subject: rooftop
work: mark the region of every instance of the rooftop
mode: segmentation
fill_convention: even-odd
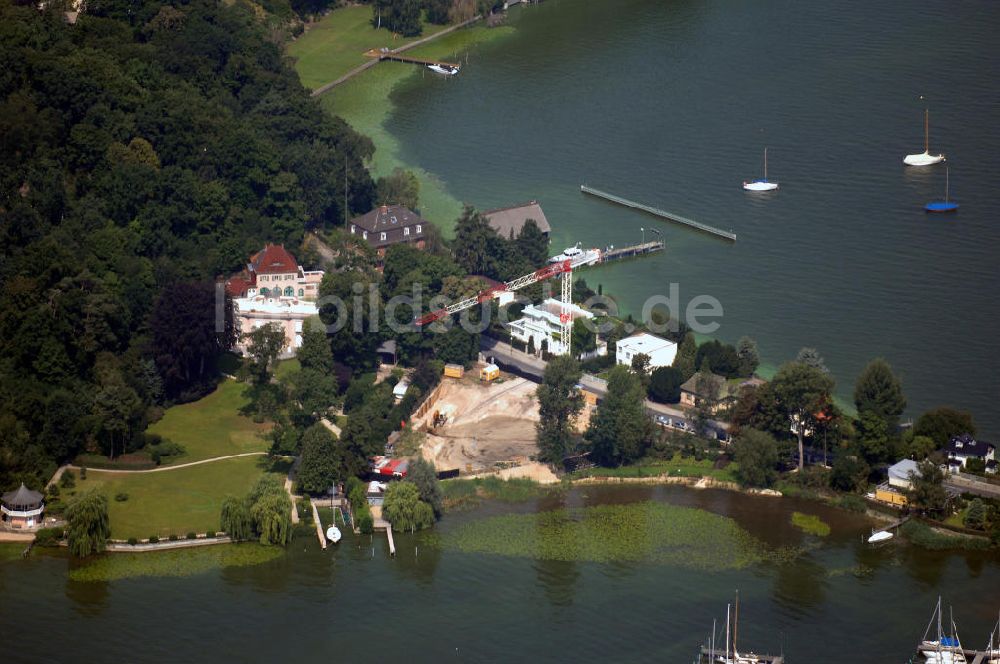
[[[295,314],[303,316],[318,315],[318,308],[314,302],[296,299],[278,299],[260,295],[250,298],[240,298],[234,299],[234,305],[238,313],[287,314]]]
[[[563,311],[563,302],[552,298],[544,300],[540,305],[528,305],[523,311],[523,315],[530,316],[534,312],[539,312],[543,314],[548,314],[544,317],[555,317],[557,322]],[[594,314],[572,303],[568,308],[569,313],[574,320],[578,318],[590,319],[594,317]]]
[[[299,267],[295,258],[281,245],[267,244],[265,248],[251,257],[249,268],[257,274],[274,274],[298,272]]]
[[[626,348],[634,352],[649,355],[661,349],[676,345],[675,342],[646,333],[641,333],[622,339],[617,342],[617,348],[621,349]]]
[[[502,238],[507,239],[512,235],[516,237],[528,219],[533,219],[543,233],[550,233],[551,227],[541,207],[536,201],[532,200],[527,203],[491,210],[483,213],[489,224]]]
[[[412,225],[427,223],[424,219],[406,207],[398,205],[390,205],[378,207],[363,215],[351,219],[350,223],[369,232],[380,232]]]
[[[911,476],[920,476],[919,465],[916,461],[910,459],[904,459],[888,467],[888,475],[890,479],[894,479],[906,481],[910,481]]]
[[[731,391],[728,381],[722,376],[710,372],[707,377],[718,386],[718,397],[719,401],[736,395]],[[702,375],[699,371],[681,386],[681,390],[695,395],[699,397],[707,396],[698,391],[699,379]]]
[[[965,433],[953,437],[945,447],[946,453],[951,456],[957,456],[976,457],[985,459],[991,451],[995,449],[994,445],[985,441],[976,440],[972,435]]]
[[[17,490],[2,494],[0,500],[6,506],[10,508],[33,508],[37,507],[42,503],[43,497],[42,493],[28,489],[22,482],[20,486]]]

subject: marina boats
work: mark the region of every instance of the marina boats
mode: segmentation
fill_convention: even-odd
[[[442,64],[431,64],[426,67],[436,73],[447,76],[453,76],[459,74],[459,67]]]
[[[944,154],[932,155],[929,152],[929,110],[925,108],[925,120],[924,124],[925,134],[925,149],[923,153],[915,154],[911,154],[904,157],[904,164],[912,166],[926,166],[936,164],[945,160]]]
[[[749,652],[740,652],[737,641],[738,634],[739,598],[737,593],[735,605],[727,605],[727,610],[725,635],[717,635],[715,621],[713,621],[712,632],[707,645],[702,646],[697,660],[698,664],[784,664],[784,655],[762,655]]]
[[[329,541],[335,544],[339,542],[342,536],[341,532],[335,525],[331,524],[331,525],[326,531],[326,536]]]
[[[950,617],[950,635],[945,634],[943,628],[942,605],[940,596],[917,651],[924,655],[924,661],[929,664],[965,664],[967,660],[958,635],[953,616]],[[936,621],[936,638],[929,637]]]
[[[778,183],[770,182],[767,178],[767,147],[764,150],[764,161],[763,178],[750,181],[744,181],[742,186],[744,190],[755,192],[761,192],[772,191],[778,189]]]
[[[594,264],[600,262],[602,251],[596,248],[588,249],[581,249],[579,242],[575,246],[567,248],[561,253],[548,259],[550,264],[561,263],[567,260],[571,261],[571,267],[575,268]]]
[[[944,213],[957,211],[959,204],[950,201],[950,169],[946,169],[946,180],[945,201],[933,201],[928,203],[924,206],[926,211],[932,213]]]

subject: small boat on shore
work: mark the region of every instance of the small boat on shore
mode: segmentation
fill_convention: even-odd
[[[436,73],[447,76],[453,76],[459,73],[460,68],[443,64],[431,64],[426,67]]]
[[[923,153],[915,154],[911,154],[904,157],[904,164],[912,166],[926,166],[936,164],[945,160],[944,154],[932,155],[929,152],[929,109],[925,109],[925,149]]]
[[[342,537],[342,533],[335,525],[331,525],[326,531],[326,536],[329,541],[335,544],[339,542]]]
[[[750,181],[744,181],[742,186],[744,190],[755,192],[763,192],[776,190],[779,186],[778,183],[768,181],[767,176],[767,147],[764,150],[764,159],[763,178]]]

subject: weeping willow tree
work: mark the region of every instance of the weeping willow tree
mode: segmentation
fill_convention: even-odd
[[[260,497],[251,507],[250,512],[261,544],[270,545],[274,544],[281,545],[287,544],[291,538],[291,524],[290,511],[292,507],[289,497],[283,491],[279,493],[268,493]]]
[[[72,555],[82,558],[105,550],[107,541],[110,536],[110,522],[108,514],[108,502],[106,496],[90,491],[82,495],[72,502],[67,509],[66,515],[68,524],[66,529],[69,548]]]
[[[243,541],[253,539],[255,535],[253,522],[247,500],[229,496],[223,502],[220,521],[221,527],[233,541]]]
[[[411,532],[432,526],[435,520],[433,508],[427,503],[421,500],[419,490],[415,484],[407,481],[392,483],[386,490],[383,506],[383,513],[394,529],[405,532]]]

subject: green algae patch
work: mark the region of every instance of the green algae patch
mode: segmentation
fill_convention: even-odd
[[[830,526],[815,515],[809,515],[796,511],[791,515],[791,523],[796,527],[809,534],[821,537],[825,537],[829,535],[831,531]]]
[[[732,569],[745,567],[772,558],[766,546],[737,525],[732,519],[701,510],[651,502],[623,505],[608,505],[526,514],[510,514],[468,523],[435,539],[442,548],[467,552],[563,561],[615,562],[624,561],[649,562],[701,569]]]
[[[186,577],[228,567],[244,567],[272,561],[284,555],[285,549],[250,543],[241,543],[142,553],[108,553],[71,569],[69,575],[70,580],[82,582],[103,582],[136,577]]]

